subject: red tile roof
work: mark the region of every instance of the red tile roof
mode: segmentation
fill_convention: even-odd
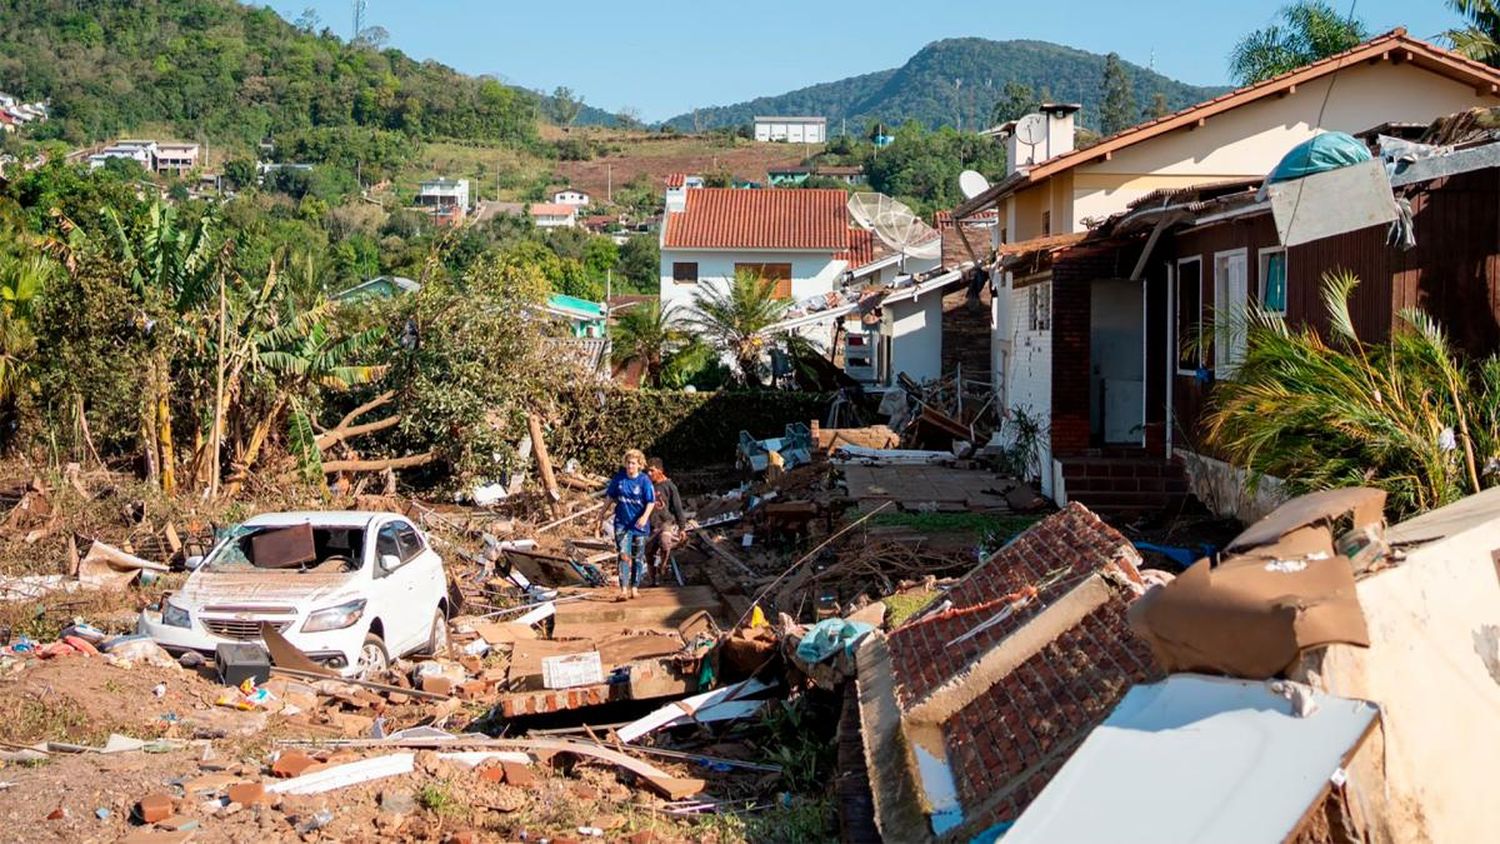
[[[849,247],[834,256],[836,260],[843,260],[848,262],[848,269],[853,270],[864,266],[876,260],[875,238],[872,232],[863,229],[850,227],[849,232]]]
[[[542,216],[556,216],[565,217],[571,215],[576,215],[577,207],[573,205],[552,203],[535,203],[530,206],[530,212],[533,217]]]
[[[950,694],[955,682],[967,683],[965,702],[936,725],[941,731],[947,765],[953,773],[963,817],[963,829],[972,832],[1018,817],[1099,721],[1111,711],[1132,684],[1157,680],[1164,674],[1154,663],[1148,645],[1132,633],[1127,622],[1128,591],[1110,586],[1110,597],[1055,634],[1055,638],[1005,674],[981,679],[973,667],[1086,580],[1097,575],[1139,582],[1138,556],[1127,539],[1076,502],[1036,525],[976,568],[946,593],[950,609],[919,617],[889,633],[886,642],[897,703],[905,713],[930,702],[930,695]],[[1033,589],[1036,595],[1019,607],[1014,599]]]
[[[845,191],[835,189],[721,189],[704,188],[686,191],[685,210],[667,214],[663,248],[698,249],[828,250],[837,251],[847,249],[850,243]]]
[[[686,175],[682,173],[673,173],[666,176],[666,186],[669,188],[676,188],[684,186],[686,179]]]

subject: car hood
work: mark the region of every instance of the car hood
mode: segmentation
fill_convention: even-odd
[[[195,572],[176,594],[174,603],[194,608],[210,606],[293,606],[303,610],[316,610],[360,596],[355,573],[227,572]]]

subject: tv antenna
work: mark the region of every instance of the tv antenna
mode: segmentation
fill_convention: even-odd
[[[886,245],[900,254],[903,270],[906,258],[937,259],[941,257],[942,242],[940,233],[925,223],[907,206],[883,194],[871,192],[860,192],[852,194],[846,206],[851,216],[860,227],[873,232]]]
[[[365,28],[365,21],[367,9],[367,0],[353,0],[353,22],[354,26],[351,38],[351,42],[358,41]]]
[[[960,192],[968,199],[972,199],[989,189],[991,183],[980,173],[973,170],[964,170],[958,177]]]
[[[1041,113],[1032,113],[1024,116],[1017,121],[1014,131],[1018,143],[1025,144],[1028,148],[1027,163],[1035,163],[1035,147],[1046,140],[1047,132],[1047,118]]]

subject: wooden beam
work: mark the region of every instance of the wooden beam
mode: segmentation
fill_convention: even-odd
[[[533,452],[544,487],[555,511],[556,504],[561,498],[556,479],[544,439],[541,421],[538,415],[534,412],[527,415],[529,431],[532,441]]]

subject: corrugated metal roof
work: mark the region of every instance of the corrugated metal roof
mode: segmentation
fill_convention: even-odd
[[[1100,841],[1124,842],[1291,841],[1309,810],[1321,800],[1330,778],[1361,743],[1380,715],[1374,704],[1312,692],[1316,708],[1301,718],[1294,713],[1292,703],[1264,682],[1194,675],[1174,675],[1161,682],[1132,688],[1109,716],[1089,736],[1006,833],[1005,842]],[[1168,771],[1181,773],[1168,789],[1147,773]]]
[[[833,189],[784,189],[744,190],[703,188],[685,192],[685,210],[667,214],[663,248],[687,249],[845,250],[850,244],[845,191]]]

